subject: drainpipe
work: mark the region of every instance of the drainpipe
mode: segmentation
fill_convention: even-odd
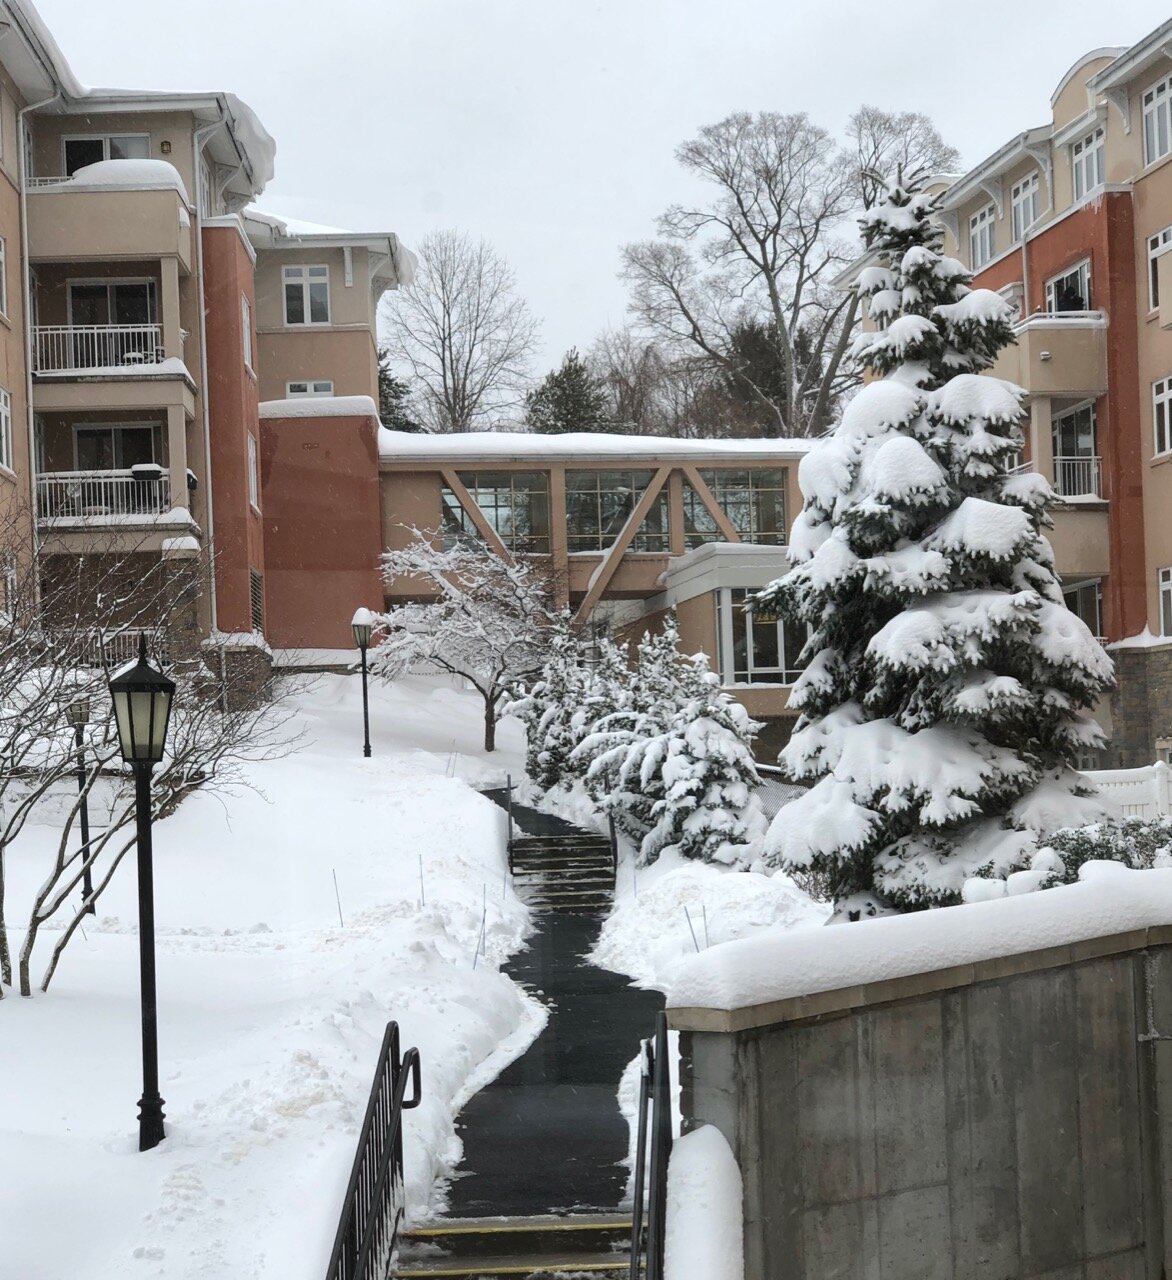
[[[202,222],[204,214],[199,197],[203,143],[225,124],[222,117],[217,123],[196,130],[193,136],[193,180],[195,187],[197,216],[196,259],[197,264],[201,394],[206,496],[206,542],[208,547],[211,627],[214,634],[219,631],[216,593],[212,466],[210,442],[210,417],[208,399],[208,377],[204,259],[202,244]]]
[[[19,151],[20,190],[19,194],[21,234],[20,241],[23,275],[24,338],[26,362],[26,426],[28,442],[30,496],[34,543],[36,546],[36,498],[37,456],[33,399],[33,344],[32,321],[33,283],[29,251],[27,203],[27,148],[25,115],[29,112],[54,103],[63,96],[59,90],[49,97],[27,105],[17,113],[17,139]],[[33,574],[38,606],[40,593],[39,574]]]

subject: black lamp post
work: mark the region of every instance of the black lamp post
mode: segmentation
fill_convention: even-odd
[[[361,659],[364,736],[364,756],[370,758],[371,748],[369,732],[369,721],[367,675],[367,653],[372,633],[374,621],[371,611],[365,608],[358,608],[352,620],[352,629],[356,645],[360,649]]]
[[[136,788],[136,810],[143,1073],[143,1095],[139,1102],[140,1152],[154,1148],[165,1137],[163,1103],[158,1088],[158,1066],[150,780],[152,769],[163,757],[175,684],[147,661],[145,636],[141,636],[137,663],[120,670],[109,683],[122,757],[134,769]]]
[[[90,852],[88,801],[86,790],[86,773],[84,757],[84,730],[90,719],[90,705],[88,697],[79,697],[65,708],[66,720],[75,729],[76,767],[80,804],[80,823],[83,863],[83,890],[85,903],[84,912],[96,915],[96,906],[92,900],[93,890],[89,860]]]

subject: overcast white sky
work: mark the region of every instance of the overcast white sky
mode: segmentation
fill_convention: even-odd
[[[1070,65],[1090,48],[1131,44],[1170,16],[1166,0],[984,0],[977,6],[913,0],[601,0],[203,0],[182,25],[161,18],[157,0],[36,0],[78,77],[91,86],[233,90],[254,108],[277,141],[277,177],[260,203],[272,211],[360,231],[395,230],[409,247],[432,228],[455,226],[487,237],[515,267],[520,287],[544,327],[539,373],[572,344],[585,349],[600,330],[624,319],[625,293],[617,277],[620,244],[652,235],[655,215],[687,191],[672,156],[677,143],[735,109],[802,111],[836,132],[859,103],[929,112],[970,166],[1020,130],[1048,119],[1050,93]]]

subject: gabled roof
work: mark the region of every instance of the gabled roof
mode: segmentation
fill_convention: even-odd
[[[1172,72],[1172,61],[1168,61],[1168,51],[1172,44],[1172,19],[1169,19],[1130,48],[1118,50],[1102,50],[1098,52],[1115,52],[1118,56],[1087,82],[1089,89],[1095,93],[1103,93],[1121,86],[1158,63],[1165,62]]]

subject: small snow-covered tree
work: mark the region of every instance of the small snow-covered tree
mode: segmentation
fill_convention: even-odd
[[[600,382],[587,363],[580,357],[575,347],[565,354],[560,367],[548,373],[539,386],[526,397],[526,422],[531,431],[543,433],[593,432],[607,430],[606,397]]]
[[[640,788],[658,796],[651,808],[651,825],[640,845],[640,862],[648,864],[670,849],[695,860],[736,864],[743,861],[752,843],[764,833],[765,819],[753,791],[760,781],[750,747],[757,728],[742,705],[720,690],[718,677],[709,671],[702,654],[693,660],[692,692],[674,711],[664,732],[631,743],[619,768],[619,779],[630,790],[637,779]]]
[[[546,654],[549,635],[557,629],[550,580],[530,561],[507,562],[481,543],[463,539],[445,548],[440,534],[413,529],[409,545],[382,555],[383,572],[388,581],[410,580],[417,584],[421,598],[395,605],[375,618],[381,637],[371,654],[371,671],[390,679],[421,662],[467,678],[484,701],[484,750],[494,751],[498,710],[509,689],[539,672]]]
[[[853,896],[872,895],[904,909],[956,901],[964,880],[979,869],[1013,864],[1038,833],[1098,813],[1070,764],[1081,750],[1102,744],[1101,729],[1085,712],[1112,682],[1111,662],[1081,621],[1065,608],[1047,539],[1049,484],[1037,473],[1010,474],[1008,464],[1022,446],[1020,390],[982,373],[1011,337],[1008,304],[989,290],[973,290],[964,265],[943,255],[933,196],[897,183],[861,222],[876,261],[862,270],[858,289],[879,329],[861,335],[857,351],[877,376],[850,402],[832,436],[805,456],[798,473],[805,503],[792,532],[789,572],[759,595],[760,602],[811,626],[807,665],[790,700],[802,713],[781,761],[792,779],[816,783],[806,795],[786,807],[769,834],[768,851],[784,868],[823,873],[841,907]]]

